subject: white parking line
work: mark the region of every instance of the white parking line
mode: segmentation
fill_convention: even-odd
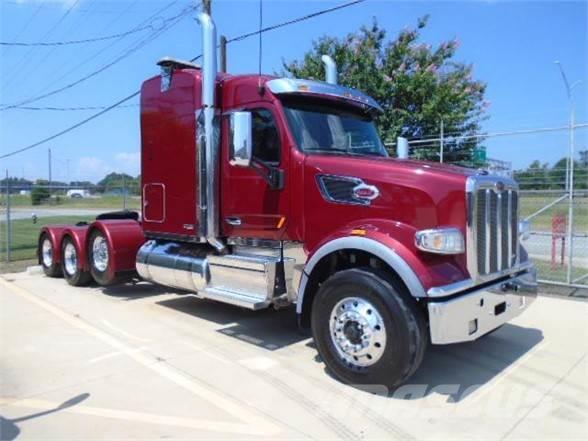
[[[0,398],[0,405],[4,408],[11,407],[32,409],[39,411],[47,411],[56,410],[60,412],[122,420],[136,422],[160,425],[164,425],[203,430],[217,431],[226,433],[229,432],[243,434],[243,424],[236,424],[221,422],[209,421],[139,412],[80,405],[75,405],[71,407],[59,408],[60,403],[36,399],[26,399],[15,401],[5,398]]]
[[[104,325],[108,327],[112,330],[132,340],[134,340],[140,342],[144,342],[146,343],[150,341],[150,340],[139,337],[129,333],[115,326],[107,320],[103,319],[102,321]]]
[[[123,355],[128,354],[120,351],[119,351],[114,351],[109,353],[93,358],[88,361],[88,364],[93,364],[119,355]],[[143,351],[147,349],[146,347],[141,347],[139,348],[131,349],[130,352],[138,352]]]
[[[259,435],[275,435],[280,433],[280,427],[270,423],[266,419],[238,404],[233,400],[218,393],[194,379],[183,374],[166,364],[159,362],[139,352],[134,352],[133,349],[109,334],[97,328],[81,319],[34,295],[19,286],[0,277],[0,284],[7,288],[7,290],[38,306],[74,327],[98,339],[130,357],[140,364],[202,399],[208,401],[219,409],[236,418],[243,423],[218,422],[207,420],[191,420],[191,424],[203,430],[212,430],[224,432]]]

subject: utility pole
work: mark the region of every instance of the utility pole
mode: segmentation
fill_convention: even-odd
[[[226,36],[222,35],[220,37],[220,70],[223,74],[227,72],[227,40]]]
[[[211,15],[211,0],[202,0],[202,4],[203,12],[204,12],[209,15]]]
[[[443,163],[444,161],[444,123],[443,119],[441,119],[440,124],[440,163]]]
[[[51,195],[51,191],[52,175],[52,165],[51,148],[49,148],[48,151],[48,176],[49,182],[48,180],[49,187],[48,192],[49,190],[49,195]]]
[[[579,80],[570,85],[564,70],[560,62],[555,61],[560,71],[566,90],[568,101],[570,108],[570,121],[569,144],[569,149],[567,165],[566,182],[566,189],[568,192],[568,199],[569,203],[568,212],[568,262],[566,280],[568,284],[572,284],[573,264],[573,243],[574,237],[573,233],[574,225],[574,175],[574,166],[575,144],[574,134],[575,128],[575,105],[572,94],[573,88],[582,82]]]
[[[9,174],[7,168],[6,170],[6,178],[5,182],[6,190],[6,259],[8,263],[11,261],[11,240],[12,234],[11,230],[10,205],[10,197]]]
[[[127,207],[127,199],[126,180],[126,176],[124,172],[122,175],[123,190],[122,188],[123,194],[123,211],[126,211]]]

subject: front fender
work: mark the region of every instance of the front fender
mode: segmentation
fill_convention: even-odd
[[[323,257],[335,251],[347,249],[354,249],[367,252],[379,258],[397,273],[412,295],[416,297],[427,297],[426,291],[433,286],[441,286],[468,278],[467,272],[462,265],[462,260],[453,256],[435,255],[423,252],[417,249],[414,242],[414,235],[417,229],[399,222],[375,219],[358,222],[332,234],[309,252],[309,256],[303,272],[297,298],[297,312],[301,312],[304,301],[304,297],[309,277],[317,264]]]

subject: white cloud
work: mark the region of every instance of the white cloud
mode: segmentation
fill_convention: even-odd
[[[113,167],[109,165],[106,161],[96,157],[81,157],[78,161],[76,172],[76,180],[87,180],[95,182],[99,181],[109,173],[113,171]]]
[[[138,153],[121,152],[116,154],[114,158],[117,166],[117,169],[130,175],[135,176],[139,174],[140,164],[140,154]]]

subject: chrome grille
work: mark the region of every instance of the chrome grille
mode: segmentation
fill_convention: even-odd
[[[468,215],[468,265],[472,278],[485,278],[512,268],[518,264],[518,185],[510,179],[492,178],[486,176],[480,177],[468,178]]]

